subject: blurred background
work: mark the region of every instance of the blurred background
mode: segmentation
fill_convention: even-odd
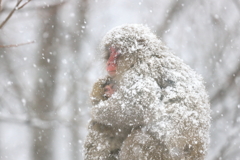
[[[173,52],[204,77],[211,105],[212,113],[211,140],[206,160],[240,160],[240,35],[240,0],[203,0],[199,1],[181,0],[78,0],[0,0],[1,7],[0,12],[0,117],[0,160],[83,160],[83,147],[84,139],[87,133],[87,124],[90,118],[90,107],[89,94],[92,85],[97,79],[105,74],[104,67],[98,48],[101,38],[111,29],[116,26],[128,23],[140,23],[148,25],[155,34],[171,48]]]

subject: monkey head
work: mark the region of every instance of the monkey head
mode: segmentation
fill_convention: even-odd
[[[105,57],[107,68],[106,68],[110,76],[113,77],[117,75],[120,75],[125,72],[129,69],[136,65],[143,62],[151,56],[155,54],[159,54],[159,51],[165,49],[158,46],[165,47],[159,39],[151,32],[149,28],[143,25],[137,24],[130,24],[117,27],[108,32],[104,38],[101,44],[101,49]]]

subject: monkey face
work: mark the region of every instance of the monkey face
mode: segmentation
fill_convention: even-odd
[[[102,41],[100,46],[101,50],[104,55],[106,62],[107,70],[110,76],[113,77],[118,76],[119,78],[128,70],[134,66],[136,66],[146,60],[154,54],[159,53],[160,47],[162,43],[148,28],[142,25],[132,24],[134,25],[128,25],[120,27],[116,27],[116,28],[108,32]]]
[[[122,74],[124,72],[133,66],[134,62],[135,59],[133,57],[135,56],[128,54],[121,54],[121,52],[113,47],[110,47],[109,56],[108,54],[107,63],[107,67],[106,69],[108,73],[111,77]]]

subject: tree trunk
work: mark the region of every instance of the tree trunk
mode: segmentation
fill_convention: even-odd
[[[41,16],[43,28],[40,32],[40,37],[42,44],[40,45],[38,61],[37,68],[37,77],[36,82],[34,106],[33,107],[35,113],[35,117],[39,119],[41,124],[41,120],[46,122],[55,119],[54,108],[54,98],[56,86],[57,73],[58,69],[58,58],[59,54],[55,51],[58,49],[54,46],[58,46],[54,43],[58,43],[57,38],[57,28],[54,27],[58,26],[57,21],[58,5],[50,8],[45,13],[41,13]],[[53,160],[54,156],[53,155],[53,133],[54,131],[51,125],[44,126],[43,128],[33,128],[33,160]]]

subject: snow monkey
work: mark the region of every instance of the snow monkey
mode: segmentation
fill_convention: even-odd
[[[90,160],[95,159],[114,160],[118,159],[118,154],[124,140],[130,132],[131,131],[131,127],[124,127],[122,130],[118,128],[100,123],[96,121],[91,121],[89,124],[89,133],[87,139],[85,143],[85,159]],[[94,84],[91,94],[91,100],[93,105],[97,105],[100,101],[104,101],[111,97],[111,95],[115,92],[116,88],[116,85],[111,77],[107,76],[106,78],[100,79]]]
[[[210,113],[210,108],[207,95],[202,78],[191,69],[188,65],[184,64],[182,60],[176,56],[152,33],[148,27],[136,24],[117,27],[108,32],[101,43],[101,47],[102,53],[106,55],[106,66],[109,76],[114,82],[115,90],[106,99],[102,99],[92,107],[92,120],[89,126],[89,134],[85,143],[86,159],[112,159],[108,157],[124,160],[203,160],[206,154],[209,141]],[[115,146],[115,151],[111,146]]]

